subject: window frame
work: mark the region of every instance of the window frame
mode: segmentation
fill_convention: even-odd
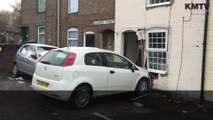
[[[41,13],[46,11],[46,0],[37,0],[37,10],[40,14]],[[44,9],[42,10],[43,9],[39,9],[41,8],[40,5],[41,7],[40,1],[44,1]]]
[[[69,14],[73,13],[77,13],[79,10],[79,0],[75,0],[77,1],[77,7],[75,11],[72,11],[71,6],[72,5],[70,5],[72,0],[68,0],[68,13],[71,13]]]
[[[164,2],[151,4],[150,1],[152,0],[147,0],[147,7],[152,7],[159,6],[170,5],[171,4],[171,0],[168,2]]]
[[[164,28],[152,28],[154,29],[150,29],[146,31],[146,41],[147,39],[146,46],[147,62],[147,70],[150,72],[162,74],[166,74],[168,70],[168,58],[167,60],[168,56],[168,29]],[[166,70],[162,70],[150,68],[149,65],[150,61],[149,63],[149,52],[156,52],[154,53],[158,52],[157,53],[159,52],[166,53],[166,65],[165,63],[166,67]],[[160,32],[164,32],[165,34],[165,48],[149,48],[149,41],[150,43],[149,38],[149,33],[158,33]]]
[[[37,43],[41,44],[40,41],[40,35],[44,35],[44,39],[45,37],[44,42],[45,45],[46,41],[46,26],[37,26]],[[40,32],[40,28],[44,28],[44,32]]]
[[[78,34],[79,36],[78,29],[76,28],[71,28],[67,30],[67,46],[70,47],[77,47],[78,45]],[[77,38],[69,38],[69,32],[77,32]],[[77,46],[69,46],[69,41],[77,41]]]

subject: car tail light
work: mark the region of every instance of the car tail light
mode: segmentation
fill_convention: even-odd
[[[76,58],[76,54],[75,53],[71,53],[69,57],[68,57],[64,63],[63,67],[64,66],[65,67],[72,66],[74,63]]]
[[[51,51],[48,51],[48,52],[43,55],[43,56],[38,59],[38,63],[39,62]]]

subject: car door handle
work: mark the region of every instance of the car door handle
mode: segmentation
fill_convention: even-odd
[[[110,74],[114,74],[116,72],[111,70],[110,69]]]

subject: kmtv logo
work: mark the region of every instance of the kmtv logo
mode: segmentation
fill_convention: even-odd
[[[205,3],[186,3],[185,5],[185,9],[188,10],[208,10],[208,5]]]

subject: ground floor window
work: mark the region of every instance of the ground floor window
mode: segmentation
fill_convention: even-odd
[[[45,44],[45,26],[38,26],[38,43],[41,44]]]
[[[169,30],[165,29],[155,28],[157,29],[152,29],[147,31],[146,34],[147,43],[146,47],[147,53],[147,67],[150,72],[158,73],[163,74],[165,74],[167,71],[167,51],[168,35],[168,31]]]
[[[89,47],[95,47],[95,33],[93,32],[86,32],[84,35],[84,46]]]
[[[72,28],[68,30],[67,33],[68,40],[67,41],[67,46],[70,47],[78,46],[78,29],[74,28]]]

